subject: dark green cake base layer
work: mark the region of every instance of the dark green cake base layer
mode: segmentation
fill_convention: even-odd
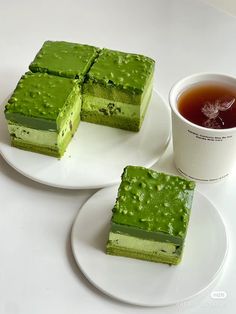
[[[106,253],[110,255],[120,256],[138,259],[154,262],[159,263],[163,263],[172,265],[176,265],[180,263],[181,259],[181,256],[167,256],[167,255],[163,253],[157,254],[149,254],[144,252],[140,252],[135,250],[118,247],[110,246],[108,242],[106,249]]]
[[[46,155],[50,156],[55,157],[61,158],[64,152],[61,152],[57,150],[55,150],[49,147],[35,145],[20,141],[16,139],[12,139],[11,141],[11,145],[14,147],[24,150],[29,151]]]
[[[103,114],[99,114],[96,110],[96,112],[82,110],[81,115],[81,120],[87,122],[104,125],[109,127],[118,128],[126,130],[138,132],[140,130],[141,124],[139,119],[130,119],[126,117],[108,116],[107,116]]]

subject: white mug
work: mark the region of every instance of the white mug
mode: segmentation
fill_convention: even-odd
[[[195,124],[189,121],[180,114],[177,106],[178,98],[183,91],[189,88],[194,84],[208,82],[214,82],[228,84],[236,86],[236,78],[221,74],[200,73],[189,76],[178,81],[172,88],[169,95],[169,99],[172,115],[172,132],[173,140],[174,160],[176,167],[181,174],[193,180],[200,182],[217,182],[227,177],[236,162],[236,127],[225,129],[212,129],[203,127]]]

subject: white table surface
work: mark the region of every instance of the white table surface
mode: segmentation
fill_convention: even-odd
[[[166,99],[171,85],[178,79],[191,73],[203,71],[224,72],[236,76],[236,19],[208,5],[196,0],[145,0],[94,0],[43,0],[39,1],[31,0],[0,0],[0,101],[2,102],[12,90],[42,44],[46,39],[75,41],[122,50],[146,54],[157,60],[155,87]],[[70,246],[70,229],[79,208],[95,190],[74,191],[55,189],[31,181],[16,172],[0,157],[0,314],[81,313],[199,313],[234,313],[236,305],[236,275],[235,252],[236,226],[236,169],[229,179],[223,183],[208,185],[198,185],[198,189],[212,201],[222,214],[226,224],[230,242],[229,254],[221,277],[212,291],[225,291],[225,299],[213,299],[210,291],[186,303],[164,308],[148,308],[132,306],[110,299],[91,286],[83,276],[74,261]],[[160,162],[152,168],[177,174],[173,165],[171,144]],[[99,270],[100,265],[93,265]]]

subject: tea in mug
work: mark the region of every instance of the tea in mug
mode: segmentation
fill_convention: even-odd
[[[217,82],[204,82],[202,83],[194,84],[182,92],[178,97],[177,102],[177,106],[179,111],[182,116],[191,122],[198,125],[206,128],[219,129],[225,129],[229,128],[236,127],[236,86],[224,83],[224,84]]]

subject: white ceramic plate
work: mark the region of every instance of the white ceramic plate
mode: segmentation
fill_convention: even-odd
[[[83,122],[80,125],[65,154],[61,160],[51,157],[25,151],[11,147],[6,123],[3,112],[4,106],[2,106],[0,116],[0,152],[6,161],[19,172],[33,180],[49,185],[62,188],[77,189],[98,188],[110,185],[119,182],[122,171],[125,166],[130,164],[150,167],[160,158],[167,146],[170,134],[170,115],[169,108],[158,93],[154,92],[148,109],[144,121],[141,131],[137,133]]]
[[[81,209],[73,225],[71,237],[73,254],[80,269],[91,283],[106,294],[127,303],[145,306],[162,306],[174,304],[187,300],[203,291],[209,287],[217,277],[224,263],[227,251],[227,240],[225,226],[219,213],[210,201],[197,191],[195,193],[191,217],[182,262],[177,266],[172,266],[133,259],[129,258],[106,255],[105,250],[106,243],[108,236],[111,213],[116,197],[118,186],[112,186],[99,191],[90,198]]]

